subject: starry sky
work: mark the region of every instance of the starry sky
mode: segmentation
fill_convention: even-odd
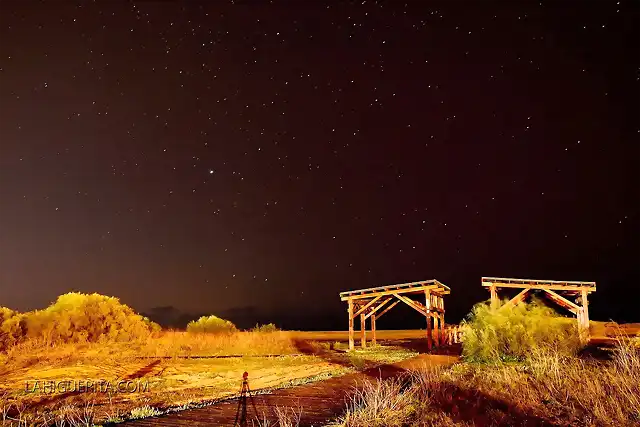
[[[73,290],[114,295],[141,312],[166,305],[190,313],[256,312],[277,319],[296,315],[302,327],[346,327],[346,307],[338,298],[339,291],[435,278],[453,288],[446,300],[449,320],[459,320],[473,304],[489,297],[480,284],[481,276],[598,281],[598,291],[590,297],[592,318],[638,321],[639,271],[640,8],[637,1],[425,2],[221,1],[199,2],[120,2],[0,1],[0,305],[26,310],[44,307],[62,293]],[[413,316],[408,307],[399,317]]]

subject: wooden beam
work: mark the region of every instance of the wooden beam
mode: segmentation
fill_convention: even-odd
[[[383,307],[389,302],[393,299],[393,297],[389,297],[383,301],[375,307],[368,313],[366,313],[365,317],[368,319],[370,317]]]
[[[369,302],[360,308],[354,315],[356,317],[361,314],[365,312],[364,311],[380,299],[383,296],[377,296]]]
[[[414,304],[414,301],[407,297],[403,295],[396,294],[395,296],[402,301],[412,308],[414,309],[423,315],[426,315],[426,312],[419,307],[418,305]]]
[[[505,305],[505,307],[508,306],[516,305],[521,302],[523,301],[526,296],[526,294],[532,289],[530,288],[525,288],[509,301]]]
[[[398,284],[375,287],[342,292],[338,295],[345,300],[348,297],[366,294],[367,295],[381,291],[392,290],[404,290],[419,289],[425,286],[434,285],[445,293],[450,293],[450,288],[442,283],[435,279],[420,281]]]
[[[376,317],[375,312],[373,312],[371,318],[371,325],[372,337],[371,341],[373,346],[375,346],[377,344],[376,335]]]
[[[551,280],[529,279],[510,278],[488,277],[482,277],[482,283],[509,283],[521,283],[525,284],[534,283],[562,284],[573,285],[579,285],[596,286],[596,282],[590,281],[567,281]]]
[[[366,322],[365,315],[360,313],[361,338],[361,346],[363,349],[366,348]]]
[[[436,347],[440,347],[439,324],[439,319],[437,315],[436,314],[433,318],[434,326],[433,330],[434,334],[434,343]]]
[[[580,329],[580,333],[581,339],[585,344],[589,342],[590,336],[590,328],[589,321],[588,304],[587,293],[584,289],[581,294],[581,304],[582,306],[580,310],[581,320],[579,317],[578,324]]]
[[[567,309],[577,316],[579,311],[580,307],[576,304],[551,290],[545,289],[545,293],[551,297],[555,302]]]
[[[401,301],[397,300],[392,303],[384,310],[379,314],[377,315],[377,319],[378,319],[387,312],[400,302]]]
[[[595,292],[597,288],[588,286],[565,285],[546,285],[525,283],[521,284],[484,282],[486,283],[481,284],[486,287],[489,287],[493,285],[498,289],[503,288],[514,288],[518,289],[527,288],[531,288],[544,290],[549,289],[549,290],[566,291],[580,291],[585,290],[589,292]]]
[[[405,289],[395,289],[379,291],[365,294],[358,294],[350,296],[345,296],[341,297],[341,300],[346,300],[349,298],[358,299],[369,298],[377,296],[391,295],[407,293],[420,293],[426,289],[435,290],[439,288],[438,292],[443,294],[447,294],[451,291],[443,290],[436,285],[430,285],[426,286],[423,286]]]
[[[353,301],[352,299],[348,299],[348,307],[349,329],[349,350],[354,350],[354,318],[353,313],[354,309],[353,305]]]
[[[491,307],[495,309],[499,306],[499,301],[498,299],[496,286],[492,284],[489,289],[490,289]]]
[[[427,346],[428,350],[431,350],[433,345],[432,330],[431,307],[431,295],[429,290],[425,290],[425,308],[426,326],[426,330]]]

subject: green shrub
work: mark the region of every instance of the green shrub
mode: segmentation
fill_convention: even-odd
[[[476,361],[521,360],[544,353],[553,352],[561,356],[575,355],[580,347],[580,343],[575,319],[566,318],[558,315],[551,309],[535,301],[529,304],[522,303],[515,306],[503,306],[496,308],[492,308],[486,303],[476,304],[467,320],[463,322],[463,356],[468,360]]]
[[[213,315],[208,316],[203,316],[196,321],[191,321],[187,326],[187,332],[194,333],[225,333],[234,332],[238,329],[232,322],[225,320]]]
[[[267,333],[280,331],[280,330],[275,324],[271,323],[267,324],[263,324],[263,325],[256,324],[256,326],[251,330],[252,332]]]

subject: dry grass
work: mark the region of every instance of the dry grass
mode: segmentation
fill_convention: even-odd
[[[96,422],[120,421],[161,410],[185,409],[218,399],[232,397],[238,393],[243,371],[249,371],[252,390],[283,387],[320,380],[354,371],[361,363],[366,367],[387,362],[389,357],[394,360],[411,357],[416,353],[392,347],[386,356],[383,347],[374,347],[351,354],[329,350],[328,345],[309,343],[309,348],[323,349],[321,356],[313,354],[302,355],[290,332],[270,332],[238,332],[230,334],[196,334],[181,332],[162,332],[146,339],[140,339],[125,343],[77,343],[52,346],[42,341],[31,340],[14,347],[0,357],[0,396],[5,392],[5,399],[0,399],[0,417],[3,411],[9,412],[11,419],[5,416],[5,421],[17,426],[27,421],[34,425],[44,425],[44,420],[55,419],[67,426],[80,425],[80,417],[91,415]],[[68,394],[57,392],[52,395],[25,392],[25,383],[34,381],[97,380],[115,381],[133,377],[147,384],[148,392],[129,394],[80,393]],[[296,411],[280,409],[281,426],[296,425],[299,415]],[[350,357],[358,359],[349,366]]]
[[[93,343],[87,342],[52,345],[42,340],[34,339],[14,346],[4,353],[0,353],[0,379],[3,373],[36,366],[67,366],[71,364],[96,362],[107,364],[114,362],[124,363],[144,357],[153,358],[200,357],[215,356],[245,356],[288,355],[298,353],[290,334],[286,332],[259,333],[255,332],[238,332],[227,334],[195,334],[175,331],[168,331],[155,334],[151,336],[126,342],[108,342]]]
[[[491,364],[461,363],[449,369],[433,369],[406,379],[406,386],[396,380],[386,383],[373,383],[356,395],[337,425],[348,427],[395,425],[417,426],[430,425],[493,425],[548,424],[586,426],[631,426],[640,424],[640,350],[634,346],[631,340],[619,340],[613,360],[604,362],[542,353],[534,355],[523,363],[495,363]]]

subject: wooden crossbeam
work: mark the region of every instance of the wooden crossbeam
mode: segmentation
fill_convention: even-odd
[[[378,296],[374,298],[369,302],[360,308],[358,310],[354,315],[354,317],[356,317],[363,313],[364,313],[364,311],[372,305],[376,303],[382,296]]]
[[[380,317],[390,310],[401,301],[397,300],[392,303],[384,310],[379,314],[378,313],[375,318],[380,319]]]
[[[401,289],[395,289],[383,290],[375,292],[364,294],[360,294],[345,296],[341,296],[341,300],[345,301],[349,299],[356,299],[371,298],[377,296],[393,295],[397,294],[416,293],[421,293],[425,290],[435,290],[442,295],[451,293],[450,291],[441,287],[437,285],[426,285],[428,286],[423,286]]]
[[[527,284],[534,283],[562,284],[573,285],[577,285],[596,286],[596,282],[588,281],[567,281],[551,280],[529,279],[510,278],[488,277],[482,277],[482,282],[488,284],[487,286],[493,283],[497,284],[502,282]]]
[[[416,304],[416,302],[405,296],[404,295],[396,294],[395,296],[400,300],[405,303],[412,308],[413,308],[417,311],[424,316],[426,316],[426,312]]]
[[[482,285],[486,287],[494,286],[499,289],[500,288],[513,288],[520,289],[525,287],[530,288],[544,290],[567,291],[580,291],[585,290],[588,292],[595,292],[596,290],[595,286],[590,286],[562,285],[554,284],[548,285],[532,283],[525,283],[519,284],[511,283],[489,282],[483,282]]]
[[[571,301],[556,293],[551,290],[545,289],[544,291],[557,303],[572,312],[573,314],[578,315],[580,308],[578,305]]]
[[[521,302],[523,301],[526,296],[526,294],[532,289],[527,287],[518,293],[518,294],[505,304],[505,308],[507,306],[516,305]]]
[[[450,288],[442,283],[435,279],[421,281],[398,284],[375,287],[342,292],[339,295],[344,298],[364,294],[370,295],[372,293],[389,290],[396,290],[400,289],[403,290],[418,289],[428,285],[435,285],[444,291],[450,292]]]
[[[368,318],[375,314],[375,313],[383,307],[393,299],[394,298],[391,297],[387,298],[375,307],[368,313],[365,316],[365,318]]]

